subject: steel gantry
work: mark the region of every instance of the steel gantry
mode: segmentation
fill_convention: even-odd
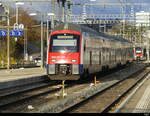
[[[90,2],[84,3],[75,3],[75,1],[73,0],[8,0],[6,1],[13,2],[11,1],[16,2],[51,2],[52,11],[51,12],[55,14],[55,20],[57,19],[59,21],[64,22],[66,21],[74,23],[83,24],[88,22],[83,19],[89,18],[88,19],[98,19],[101,21],[95,20],[94,23],[94,24],[105,23],[110,23],[117,22],[112,20],[113,19],[115,20],[117,18],[121,20],[123,19],[125,20],[129,20],[129,18],[133,18],[134,20],[134,15],[129,14],[125,14],[123,10],[125,9],[122,9],[122,13],[118,14],[93,14],[91,15],[82,13],[84,14],[80,15],[73,15],[72,12],[72,7],[76,5],[83,7],[84,7],[85,11],[87,6],[122,6],[120,7],[126,6],[145,5],[143,6],[150,5],[150,3],[133,3],[121,2],[120,0],[120,3],[106,2],[100,2],[88,3]],[[92,21],[88,21],[89,24]],[[2,0],[0,1],[5,1],[3,0]],[[67,7],[65,6],[67,5]],[[66,7],[66,10],[65,8]]]
[[[126,20],[130,20],[130,19],[132,15],[130,14],[100,14],[86,15],[86,19],[85,16],[81,14],[82,15],[69,15],[68,20],[70,22],[81,24],[87,23],[90,24],[95,24],[110,23],[116,23],[118,22],[119,24],[124,16],[126,17]]]

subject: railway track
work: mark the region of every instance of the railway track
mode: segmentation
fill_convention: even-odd
[[[132,81],[134,82],[130,82],[131,83],[130,86],[127,87],[126,90],[121,93],[118,98],[115,99],[112,103],[113,104],[108,105],[102,112],[102,113],[109,112],[110,112],[118,107],[115,106],[118,106],[125,98],[125,96],[128,96],[130,92],[131,92],[134,87],[135,87],[140,83],[147,77],[150,72],[148,68],[148,71],[147,69],[145,70],[141,73],[135,77],[134,76],[130,78],[136,78],[136,79]],[[129,81],[131,81],[131,79],[129,80],[125,80],[126,82],[123,82],[123,86],[127,84],[128,82],[129,84]]]
[[[46,79],[36,82],[23,85],[16,86],[8,88],[2,89],[0,89],[0,108],[4,108],[10,105],[17,103],[22,102],[28,99],[32,99],[39,96],[45,95],[51,93],[56,92],[60,90],[62,86],[60,85],[60,81],[49,81],[49,79],[45,76],[42,77]],[[83,82],[76,81],[78,82],[73,83],[75,82],[67,82],[72,84],[70,85],[68,85],[64,87],[70,87],[75,85],[79,82],[80,84]],[[116,69],[111,71],[107,74],[110,74],[117,70]],[[102,76],[102,77],[106,75],[104,72],[101,76]],[[85,80],[87,81],[82,81],[84,82],[82,83],[90,81],[88,80],[90,79]],[[122,68],[124,68],[123,66]]]
[[[83,101],[72,107],[64,110],[62,113],[107,113],[112,111],[110,110],[115,110],[116,106],[121,103],[121,102],[128,93],[139,83],[148,75],[150,71],[146,69],[141,72],[143,73],[137,72],[135,73],[131,76],[126,79],[120,81],[111,86],[100,92]]]
[[[2,108],[9,105],[22,101],[25,101],[23,100],[34,98],[34,97],[42,95],[49,92],[58,90],[58,88],[56,89],[50,89],[50,87],[54,87],[52,86],[56,85],[56,81],[49,82],[46,78],[45,80],[43,80],[39,82],[31,83],[20,86],[12,87],[11,88],[7,88],[0,90],[0,108]],[[46,88],[49,88],[49,91],[46,91]]]
[[[64,100],[60,99],[59,99],[55,96],[60,92],[61,88],[61,85],[57,83],[48,83],[46,82],[47,85],[39,87],[32,89],[27,90],[23,92],[21,92],[10,94],[6,96],[1,96],[0,99],[0,111],[1,113],[8,112],[46,112],[44,111],[40,111],[38,110],[42,108],[40,108],[38,109],[39,106],[43,107],[47,106],[45,104],[52,104],[56,102],[61,102]],[[70,95],[74,92],[78,92],[78,91],[90,86],[91,81],[89,82],[83,83],[71,83],[71,85],[67,84],[66,87],[67,94],[71,94]],[[33,104],[33,106],[36,107],[32,110],[27,109],[27,108],[29,104]],[[110,78],[109,79],[105,78],[106,74],[103,79],[103,77],[99,80],[108,81],[112,79]],[[66,110],[62,110],[59,112],[66,112],[66,111],[68,108]],[[112,78],[113,80],[115,77]],[[43,104],[44,103],[44,106]]]

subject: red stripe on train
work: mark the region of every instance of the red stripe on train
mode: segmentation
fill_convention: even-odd
[[[48,62],[48,64],[80,64],[80,53],[49,53]]]

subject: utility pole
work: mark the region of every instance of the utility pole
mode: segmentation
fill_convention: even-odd
[[[7,19],[7,68],[9,71],[10,67],[10,28],[9,30],[10,25],[9,12],[10,14],[8,6],[6,9]]]
[[[28,47],[27,43],[28,45],[27,34],[27,26],[24,30],[24,60],[26,60],[27,62],[28,58],[28,50],[26,49],[28,49],[27,45]]]
[[[18,5],[16,5],[16,24],[18,24],[18,15],[19,17],[18,11],[19,7],[18,9]]]
[[[146,47],[146,54],[147,58],[146,59],[148,64],[149,62],[149,58],[150,60],[149,54],[150,56],[149,51],[149,47],[150,49],[149,44],[150,40],[149,42],[150,36],[150,30],[147,30],[143,35],[145,38],[145,43],[144,43]]]
[[[145,38],[147,39],[147,45],[146,50],[147,56],[147,60],[149,63],[149,38]]]
[[[60,13],[61,15],[60,10],[60,0],[57,0],[58,8],[58,18],[59,24],[61,22]]]
[[[52,7],[52,14],[55,14],[55,8],[56,10],[55,5],[55,0],[53,0],[51,1]],[[53,20],[56,20],[54,18],[53,16]]]
[[[72,14],[72,7],[71,3],[72,5],[72,0],[67,0],[67,6],[68,6],[67,10],[67,14],[70,15]]]
[[[42,65],[44,64],[43,59],[44,59],[43,56],[43,48],[44,50],[43,41],[43,18],[44,16],[42,14],[41,21],[41,68],[45,67]]]
[[[47,43],[47,46],[46,46],[48,49],[49,37],[49,20],[47,20],[46,29],[47,34],[46,32]]]
[[[51,0],[52,8],[52,13],[55,13],[55,0]]]
[[[71,3],[72,5],[72,0],[67,0],[67,16],[66,14],[67,18],[66,16],[67,22],[70,22],[70,17],[72,13],[72,7]]]
[[[83,14],[82,12],[83,16],[83,20],[86,19],[87,14],[86,11],[86,5],[83,5]]]
[[[62,22],[65,22],[65,4],[66,0],[61,0],[62,4]]]
[[[55,0],[52,0],[52,13],[49,13],[50,18],[51,22],[51,31],[53,29],[55,24],[54,25],[55,21],[54,23],[55,17],[55,13],[56,15],[55,8]],[[58,0],[57,2],[59,2]],[[59,10],[59,9],[58,8],[58,10]]]
[[[61,21],[64,22],[65,22],[65,6],[66,0],[57,0],[58,8],[58,16],[59,18],[61,13],[62,15],[61,18],[62,16]],[[60,4],[61,2],[62,4],[63,5]],[[62,6],[62,8],[59,7]],[[62,13],[61,12],[62,10]],[[60,19],[59,20],[60,22]]]
[[[4,5],[2,5],[1,1],[0,4],[1,2],[0,6],[1,4],[4,8],[5,16],[7,19],[7,68],[9,71],[10,67],[10,10],[8,6]]]
[[[2,5],[1,1],[0,4],[1,2],[0,6],[1,5],[4,7],[5,17],[7,17],[7,68],[9,71],[10,67],[10,10],[8,6],[4,5]]]

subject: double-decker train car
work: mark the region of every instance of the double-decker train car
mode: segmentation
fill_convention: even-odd
[[[143,49],[140,47],[134,47],[134,60],[140,61],[138,60],[143,60]]]
[[[78,25],[66,23],[67,24],[62,24],[54,28],[50,35],[50,36],[47,53],[47,73],[49,76],[51,80],[76,80],[83,76],[83,75],[98,72],[104,69],[107,69],[115,67],[119,65],[123,65],[127,63],[128,62],[132,62],[133,58],[133,52],[132,43],[122,38],[112,36],[104,34],[105,33],[100,33],[90,28],[80,25]]]

